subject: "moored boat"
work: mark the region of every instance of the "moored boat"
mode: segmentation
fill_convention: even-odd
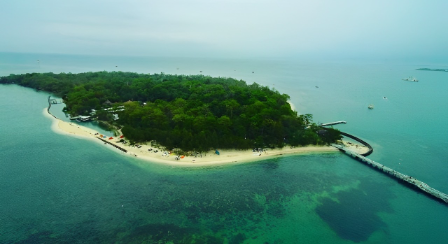
[[[418,79],[414,77],[407,77],[409,78],[404,78],[401,80],[407,81],[418,82]]]

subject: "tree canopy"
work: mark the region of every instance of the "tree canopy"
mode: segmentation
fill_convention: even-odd
[[[204,151],[214,148],[225,148],[244,149],[258,147],[280,147],[287,144],[293,146],[312,144],[326,144],[342,138],[338,130],[327,129],[329,133],[318,133],[320,128],[312,122],[312,114],[300,115],[292,110],[288,102],[289,96],[255,83],[249,85],[243,81],[230,78],[195,75],[140,74],[128,72],[107,72],[103,71],[74,74],[35,73],[0,77],[0,83],[4,84],[13,83],[53,93],[63,98],[68,112],[72,115],[87,114],[93,109],[98,110],[97,115],[100,120],[108,120],[120,126],[125,137],[137,142],[154,140],[168,148],[180,148],[184,150]],[[114,121],[108,112],[102,109],[110,105],[120,119]],[[118,106],[124,106],[124,111],[118,111]]]

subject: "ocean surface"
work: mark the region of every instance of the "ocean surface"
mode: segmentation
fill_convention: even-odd
[[[125,156],[98,143],[57,134],[51,130],[51,120],[42,114],[50,94],[14,85],[0,85],[0,243],[258,243],[419,243],[445,243],[448,238],[448,206],[411,189],[339,152],[292,156],[250,163],[203,167],[176,167],[143,161]],[[0,53],[0,76],[36,72],[129,71],[141,73],[196,74],[237,78],[271,87],[289,95],[298,112],[313,114],[315,123],[347,120],[347,124],[334,126],[342,131],[356,135],[373,145],[375,151],[369,158],[416,178],[443,192],[448,193],[448,72],[417,71],[417,68],[448,68],[448,61],[390,60],[322,60],[278,59],[251,60],[167,58],[153,57],[112,57]],[[52,106],[51,112],[62,119],[63,104]],[[402,77],[416,76],[420,82],[402,81]],[[372,111],[366,107],[370,104],[376,106]],[[99,129],[94,123],[88,127]]]

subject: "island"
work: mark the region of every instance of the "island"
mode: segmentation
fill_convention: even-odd
[[[437,69],[423,68],[419,68],[415,70],[428,71],[437,71],[444,72],[448,72],[448,69]]]
[[[66,106],[63,110],[72,117],[84,121],[92,119],[100,121],[104,125],[115,131],[115,137],[106,137],[77,123],[65,122],[56,118],[52,128],[67,134],[96,138],[100,142],[122,148],[121,152],[136,156],[153,158],[157,154],[161,160],[181,161],[186,157],[192,162],[220,161],[231,162],[241,160],[238,155],[244,153],[246,161],[250,158],[255,161],[265,156],[277,156],[306,151],[336,151],[329,145],[343,138],[337,129],[321,127],[313,123],[311,114],[299,114],[291,108],[290,96],[256,83],[248,84],[244,81],[225,77],[214,77],[198,75],[139,74],[128,72],[104,72],[68,73],[32,73],[0,77],[1,84],[16,84],[52,93],[62,98]]]

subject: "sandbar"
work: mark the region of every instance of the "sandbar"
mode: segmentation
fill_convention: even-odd
[[[347,149],[351,151],[362,155],[363,154],[368,152],[369,150],[369,148],[361,144],[348,141],[341,140],[343,141],[341,141],[343,145],[346,149]]]
[[[223,150],[219,149],[219,155],[215,154],[214,150],[203,152],[201,157],[187,156],[177,160],[174,153],[164,155],[165,151],[152,147],[150,143],[142,143],[140,148],[119,142],[119,137],[112,137],[114,139],[102,138],[112,144],[127,150],[126,153],[98,139],[100,134],[96,131],[78,124],[64,121],[55,117],[47,112],[46,107],[42,113],[52,120],[52,130],[57,133],[98,142],[118,153],[128,156],[152,162],[175,165],[192,166],[212,166],[226,164],[247,162],[265,160],[265,159],[302,154],[317,153],[330,153],[339,152],[336,148],[329,146],[318,146],[288,147],[272,149],[268,149],[262,152],[254,152],[251,150]],[[156,154],[154,148],[159,151]],[[147,150],[153,148],[152,152]]]

